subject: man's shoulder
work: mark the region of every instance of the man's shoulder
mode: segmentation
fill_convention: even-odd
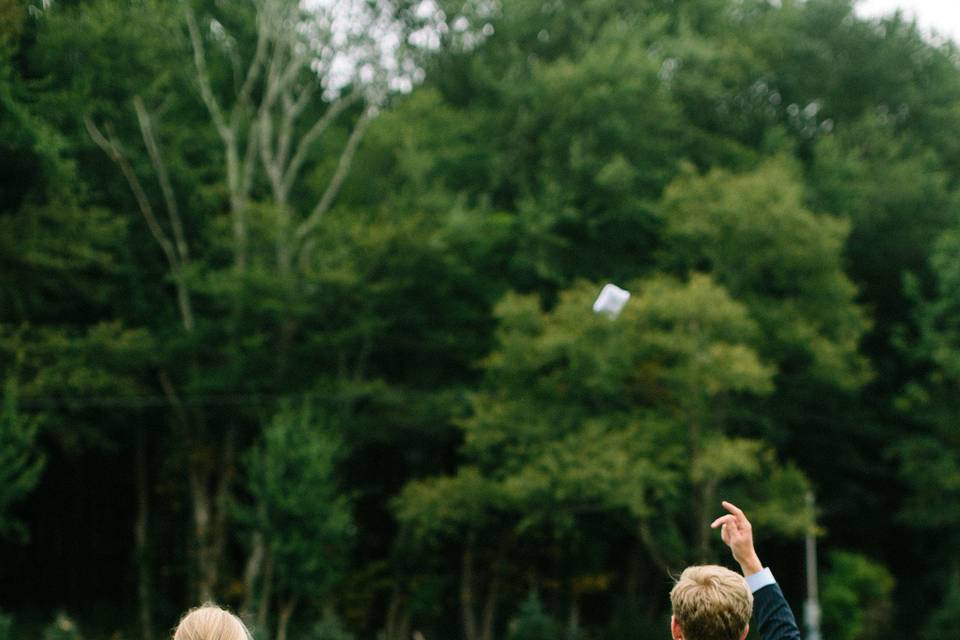
[[[800,640],[801,636],[792,612],[778,584],[774,582],[763,586],[754,592],[754,612],[753,616],[758,630],[763,640]]]

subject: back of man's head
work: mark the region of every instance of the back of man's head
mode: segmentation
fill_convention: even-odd
[[[670,593],[674,619],[679,626],[685,640],[741,640],[749,622],[753,606],[753,597],[743,577],[723,567],[712,565],[687,567],[683,572]]]

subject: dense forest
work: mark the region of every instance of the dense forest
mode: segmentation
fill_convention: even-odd
[[[761,558],[773,568],[799,618],[805,597],[804,535],[818,536],[823,636],[828,640],[951,639],[960,623],[960,50],[896,14],[876,21],[858,18],[849,0],[0,0],[0,638],[163,639],[186,607],[212,599],[241,612],[259,640],[506,640],[667,638],[671,577],[691,562],[732,562],[709,525],[724,498],[741,504],[754,521]],[[590,304],[607,281],[633,293],[618,318],[593,314]]]

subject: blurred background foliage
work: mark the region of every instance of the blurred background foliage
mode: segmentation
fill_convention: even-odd
[[[823,550],[821,589],[825,638],[951,637],[960,616],[960,325],[960,53],[952,42],[932,42],[904,18],[859,19],[850,0],[354,0],[0,0],[0,638],[161,638],[187,606],[212,598],[239,610],[262,639],[655,638],[667,633],[669,577],[691,562],[729,560],[708,526],[722,497],[740,503],[755,520],[759,546],[798,613],[804,595],[802,535],[815,530]],[[624,285],[634,295],[618,319],[594,315],[589,307],[605,281]]]

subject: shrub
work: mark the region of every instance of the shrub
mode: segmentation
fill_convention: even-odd
[[[354,636],[344,627],[340,619],[332,609],[326,608],[321,619],[321,620],[315,623],[310,630],[304,637],[308,640],[354,640]]]
[[[950,580],[943,604],[931,615],[925,626],[922,636],[924,640],[948,640],[956,637],[957,630],[960,626],[960,577],[955,574]]]
[[[59,612],[52,623],[45,628],[42,636],[43,640],[82,640],[83,637],[76,623],[65,612]]]
[[[0,612],[0,640],[13,640],[14,638],[12,630],[13,626],[13,620],[12,616]]]
[[[508,640],[556,640],[561,637],[560,626],[545,610],[537,593],[532,590],[528,597],[521,606],[517,615],[510,623],[509,627]]]

